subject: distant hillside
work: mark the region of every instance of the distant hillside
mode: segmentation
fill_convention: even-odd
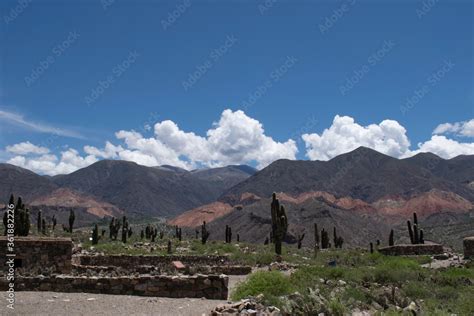
[[[474,190],[468,185],[474,181],[474,156],[462,156],[449,160],[437,160],[433,168],[433,161],[430,154],[421,154],[409,159],[399,160],[364,147],[360,147],[352,152],[340,155],[328,161],[300,161],[280,160],[276,161],[254,175],[230,189],[221,196],[221,200],[225,200],[232,196],[237,197],[244,193],[253,193],[259,196],[269,196],[274,191],[297,195],[305,192],[318,191],[328,192],[338,197],[349,197],[362,200],[371,203],[387,196],[398,196],[405,198],[434,189],[447,192],[452,192],[470,201],[474,201]]]

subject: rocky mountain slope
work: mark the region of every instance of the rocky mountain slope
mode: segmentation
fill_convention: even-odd
[[[306,192],[317,191],[328,192],[338,197],[350,197],[371,203],[387,196],[399,196],[403,198],[409,198],[416,194],[430,191],[434,189],[447,192],[452,192],[470,201],[474,201],[474,190],[468,184],[474,180],[474,156],[462,156],[449,160],[441,160],[433,165],[432,154],[421,154],[409,159],[397,159],[367,148],[361,147],[351,152],[340,155],[328,161],[300,161],[278,160],[249,178],[230,189],[221,196],[222,201],[232,196],[238,197],[245,193],[253,193],[259,196],[269,196],[273,191],[296,195]]]
[[[67,209],[73,208],[87,212],[92,216],[99,216],[125,212],[130,217],[163,217],[176,215],[186,210],[214,201],[226,190],[250,176],[256,171],[252,168],[247,166],[229,166],[220,168],[189,171],[169,166],[155,167],[145,167],[132,162],[109,160],[103,160],[70,174],[51,177],[41,176],[27,170],[7,164],[0,164],[0,189],[2,201],[7,201],[11,192],[16,196],[22,196],[25,202],[37,208],[41,207],[52,209],[53,207]]]

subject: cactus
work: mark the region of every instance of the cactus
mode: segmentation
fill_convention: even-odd
[[[52,228],[54,232],[57,222],[55,215],[53,215],[52,220]]]
[[[238,233],[236,236],[237,242],[240,242],[240,236]]]
[[[323,228],[321,232],[321,247],[322,249],[326,249],[330,247],[328,234],[326,230]]]
[[[182,241],[182,230],[183,229],[179,228],[179,233],[178,237],[179,241]]]
[[[37,227],[38,235],[42,230],[42,211],[40,210],[38,211],[37,220]]]
[[[199,230],[197,229],[195,229],[195,238],[198,239],[199,239]]]
[[[104,237],[106,233],[106,230],[104,229],[102,229],[101,233],[101,237]]]
[[[267,236],[264,242],[264,245],[268,245],[269,243],[269,239]]]
[[[232,237],[232,230],[230,226],[226,225],[225,240],[226,243],[231,243]]]
[[[206,223],[204,220],[203,223],[201,226],[201,240],[202,244],[206,244],[206,243],[208,239],[210,234],[207,229],[206,227]]]
[[[320,240],[318,227],[316,223],[314,223],[314,241],[315,245],[314,243],[315,251],[317,251],[319,249],[320,245]]]
[[[418,225],[416,224],[413,225],[414,237],[414,244],[419,244],[419,234]]]
[[[420,232],[419,242],[420,244],[424,244],[424,236],[423,229],[421,229]]]
[[[99,237],[98,230],[98,226],[96,223],[95,225],[92,232],[92,244],[94,245],[98,244]]]
[[[373,244],[371,241],[369,247],[370,245],[370,252],[371,254],[374,253]]]
[[[73,230],[73,227],[75,219],[75,215],[73,209],[70,210],[69,221],[69,231],[72,235]]]
[[[128,222],[126,216],[123,216],[122,223],[122,242],[125,243],[127,242],[128,230]]]
[[[42,220],[42,224],[41,231],[43,235],[46,235],[46,222],[44,218]]]
[[[172,254],[172,245],[171,240],[168,240],[167,251],[168,254]]]
[[[160,231],[159,236],[160,240],[162,240],[164,236],[164,232],[162,231]],[[154,232],[155,236],[155,238],[158,233],[157,229],[155,227],[155,234]]]
[[[282,242],[286,235],[288,227],[288,221],[284,206],[280,205],[279,201],[276,197],[276,193],[273,193],[272,196],[271,210],[272,226],[273,237],[275,245],[275,253],[279,256],[281,256],[282,250]]]
[[[128,230],[128,238],[130,238],[133,234],[133,232],[131,227],[129,227]]]
[[[144,232],[142,228],[140,235],[141,240],[143,240],[144,236]]]
[[[298,235],[298,240],[297,245],[298,249],[301,249],[302,245],[302,242],[305,236],[305,233],[301,234],[303,235]]]
[[[412,228],[410,220],[408,220],[407,223],[408,229],[410,240],[411,243],[414,244],[414,237]]]
[[[389,237],[389,246],[394,246],[394,233],[393,229],[391,229]]]

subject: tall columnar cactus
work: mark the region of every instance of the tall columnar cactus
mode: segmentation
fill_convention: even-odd
[[[125,243],[127,242],[128,230],[128,222],[126,216],[123,216],[122,223],[122,242]]]
[[[318,227],[316,223],[314,223],[314,245],[315,251],[318,251],[320,247],[320,240]]]
[[[140,238],[143,239],[144,237],[144,232],[142,228],[140,235]]]
[[[422,228],[420,231],[419,243],[421,244],[424,244],[424,233]]]
[[[419,244],[419,232],[418,225],[416,224],[413,225],[414,237],[414,244]]]
[[[391,229],[389,237],[389,246],[394,246],[394,233],[393,229]]]
[[[329,248],[329,239],[328,232],[323,228],[321,232],[321,247],[322,249],[326,249]]]
[[[37,228],[38,234],[41,233],[42,229],[42,210],[40,210],[38,211],[37,220]]]
[[[305,236],[305,233],[301,234],[303,235],[298,235],[297,244],[298,249],[301,249],[302,245],[302,242]]]
[[[240,235],[238,234],[237,233],[236,238],[237,242],[240,242]]]
[[[230,226],[228,225],[226,225],[225,240],[226,243],[231,243],[232,241],[232,230]]]
[[[74,222],[75,221],[75,217],[74,210],[72,209],[70,210],[69,221],[69,231],[72,235]]]
[[[206,244],[207,240],[208,240],[210,234],[206,227],[206,223],[204,220],[203,223],[201,226],[201,240],[202,244]]]
[[[42,220],[41,231],[43,235],[46,235],[46,222],[44,218]]]
[[[410,240],[411,243],[414,244],[414,236],[410,220],[408,220],[407,223],[408,229]]]
[[[370,247],[370,253],[374,253],[373,243],[371,241],[369,245]]]
[[[53,215],[52,220],[52,228],[54,232],[57,222],[55,215]]]
[[[282,250],[282,242],[286,235],[288,227],[288,221],[284,206],[280,205],[279,201],[276,197],[276,193],[273,193],[272,198],[271,208],[272,228],[272,235],[274,240],[275,246],[275,251],[278,256],[281,256]]]
[[[172,245],[171,240],[168,240],[167,251],[168,254],[172,254]]]
[[[95,224],[92,232],[92,244],[94,245],[98,244],[99,236],[98,230],[98,226],[99,225]]]

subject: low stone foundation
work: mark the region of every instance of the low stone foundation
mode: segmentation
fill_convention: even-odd
[[[144,275],[136,277],[82,277],[66,275],[57,275],[50,277],[17,277],[15,280],[15,291],[43,291],[66,292],[78,292],[91,293],[163,297],[182,298],[201,298],[226,300],[228,296],[228,276],[220,275],[168,276],[156,276]],[[8,283],[4,277],[0,281],[0,290],[7,290]]]
[[[17,273],[23,271],[40,273],[43,271],[50,273],[59,273],[66,274],[71,271],[72,243],[70,238],[33,237],[20,237],[16,236],[14,239],[15,264]],[[7,258],[6,254],[7,246],[7,237],[1,235],[0,240],[0,258]]]
[[[471,259],[474,258],[474,236],[472,237],[467,237],[463,239],[463,245],[464,253],[464,257],[467,258]]]
[[[443,253],[443,246],[439,244],[415,244],[417,245],[409,244],[400,244],[402,245],[397,245],[386,247],[379,248],[378,251],[383,254],[386,255],[400,256],[405,255],[430,255],[439,254]]]
[[[229,264],[229,256],[208,256],[186,255],[155,256],[141,255],[142,256],[126,255],[105,255],[107,256],[99,255],[95,256],[81,255],[74,258],[75,263],[80,265],[95,266],[113,266],[122,267],[128,269],[138,266],[158,266],[162,264],[170,264],[174,261],[180,261],[186,265],[191,265],[202,266],[206,265],[215,266]]]

